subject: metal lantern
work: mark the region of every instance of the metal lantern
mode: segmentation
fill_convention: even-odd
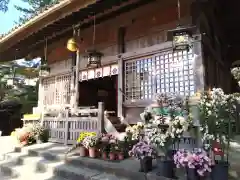
[[[72,52],[76,52],[78,50],[78,46],[76,41],[75,38],[70,38],[67,42],[67,49]]]
[[[12,78],[7,80],[7,85],[12,86],[14,85],[14,79]]]
[[[40,65],[39,75],[40,77],[44,77],[49,76],[50,72],[50,68],[46,65],[42,65],[41,67]]]
[[[172,41],[173,45],[173,49],[174,51],[178,51],[189,50],[192,45],[192,35],[195,27],[182,27],[178,26],[176,29],[170,30],[168,32],[168,40]]]
[[[87,53],[87,57],[86,55],[88,62],[87,67],[97,67],[101,66],[101,58],[103,55],[102,53],[96,50],[88,50]]]

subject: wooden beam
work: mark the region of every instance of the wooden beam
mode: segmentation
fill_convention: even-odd
[[[42,49],[44,41],[44,37],[41,37],[43,38],[36,42],[36,40],[34,37],[33,39],[35,43],[31,45],[26,48],[26,44],[24,42],[26,41],[22,41],[21,45],[15,46],[11,48],[3,53],[0,53],[0,61],[2,59],[6,61],[14,59],[15,57],[18,59],[24,58],[29,52],[32,52],[34,56],[38,56],[38,55],[42,54]],[[142,1],[144,0],[132,0],[123,3],[122,6],[116,6],[111,9],[106,10],[96,16],[96,23],[100,23],[118,15],[122,13],[130,10],[142,5],[156,0]],[[68,25],[70,26],[67,28],[63,28],[63,30],[58,31],[49,36],[48,37],[49,46],[52,42],[58,41],[59,40],[59,36],[66,36],[70,37],[71,36],[69,32],[72,31],[72,25]],[[92,19],[87,18],[82,20],[80,19],[78,20],[78,24],[74,24],[78,27],[81,23],[81,28],[87,28],[92,25]],[[18,54],[13,55],[8,51],[15,51],[15,49],[17,49],[21,48],[24,47],[24,50],[18,50]]]
[[[12,46],[21,40],[27,37],[54,22],[65,17],[73,12],[74,12],[87,6],[96,2],[96,0],[87,0],[89,1],[83,0],[68,0],[66,1],[62,1],[65,3],[60,3],[58,7],[57,5],[56,8],[51,9],[45,13],[41,15],[37,16],[22,26],[13,31],[0,40],[0,50],[2,51]]]

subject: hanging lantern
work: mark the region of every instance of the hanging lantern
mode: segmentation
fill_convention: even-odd
[[[101,65],[101,58],[103,55],[102,53],[96,50],[89,50],[87,51],[87,55],[86,57],[88,61],[87,67],[100,67]]]
[[[12,86],[14,85],[14,79],[12,78],[7,80],[7,85]]]
[[[173,46],[173,50],[176,51],[181,51],[186,50],[188,51],[192,46],[192,35],[195,28],[196,27],[182,27],[178,26],[176,29],[170,30],[169,30],[167,35],[168,37],[168,41],[172,41]]]
[[[39,75],[40,77],[44,77],[49,76],[50,72],[50,67],[49,67],[45,64],[46,65],[42,65],[40,66]]]
[[[24,59],[26,61],[32,61],[34,58],[32,54],[31,53],[27,55]]]
[[[76,52],[78,50],[78,46],[75,38],[70,38],[67,42],[67,49],[72,52]]]

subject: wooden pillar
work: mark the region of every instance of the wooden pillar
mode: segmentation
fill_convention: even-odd
[[[38,94],[38,108],[40,109],[44,108],[43,107],[44,94],[43,81],[42,77],[39,77],[39,81]]]
[[[69,111],[67,110],[65,111],[66,115],[65,118],[66,116],[66,118],[64,122],[65,123],[64,136],[64,145],[67,145],[68,144],[69,130]]]
[[[204,84],[204,79],[205,73],[204,75],[205,70],[203,62],[202,48],[201,35],[196,35],[194,40],[193,42],[193,46],[192,50],[194,61],[194,74],[195,90],[196,92],[203,91],[205,87],[204,88],[205,82]]]
[[[81,52],[77,51],[76,58],[76,68],[75,75],[76,73],[75,82],[75,88],[74,92],[75,90],[75,94],[74,109],[76,110],[78,106],[79,98],[79,71],[80,57],[80,53]]]
[[[194,60],[194,68],[193,66],[194,74],[194,78],[195,92],[199,92],[204,91],[205,87],[205,71],[203,55],[202,41],[202,37],[199,28],[194,36],[192,52]],[[192,97],[189,104],[192,108],[190,109],[194,119],[193,121],[195,128],[196,141],[196,145],[197,147],[201,147],[202,146],[201,137],[200,127],[199,116],[199,108],[198,110],[199,97]],[[201,8],[200,3],[194,0],[192,5],[192,23],[196,25],[198,29],[199,27],[200,28],[199,20],[199,16],[201,13]]]
[[[98,133],[103,133],[104,131],[104,103],[102,102],[98,102]]]
[[[126,28],[124,27],[120,27],[118,30],[118,51],[119,55],[118,64],[118,69],[117,91],[118,91],[117,93],[118,97],[117,102],[118,104],[117,108],[118,112],[117,114],[120,118],[124,115],[123,112],[123,78],[124,74],[123,67],[123,60],[120,54],[125,53],[125,42]]]
[[[124,115],[123,112],[123,74],[124,76],[123,72],[124,74],[123,67],[123,61],[121,57],[118,60],[118,77],[117,84],[118,82],[117,86],[118,90],[117,88],[118,93],[117,93],[118,95],[118,100],[117,98],[118,105],[117,103],[118,114],[117,112],[118,117],[122,117]]]

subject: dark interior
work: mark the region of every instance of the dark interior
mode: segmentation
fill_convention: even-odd
[[[105,108],[105,110],[118,112],[117,111],[117,76],[115,75],[113,76],[100,78],[81,82],[79,84],[79,106],[93,106],[97,107],[98,106],[98,102],[104,102]]]

